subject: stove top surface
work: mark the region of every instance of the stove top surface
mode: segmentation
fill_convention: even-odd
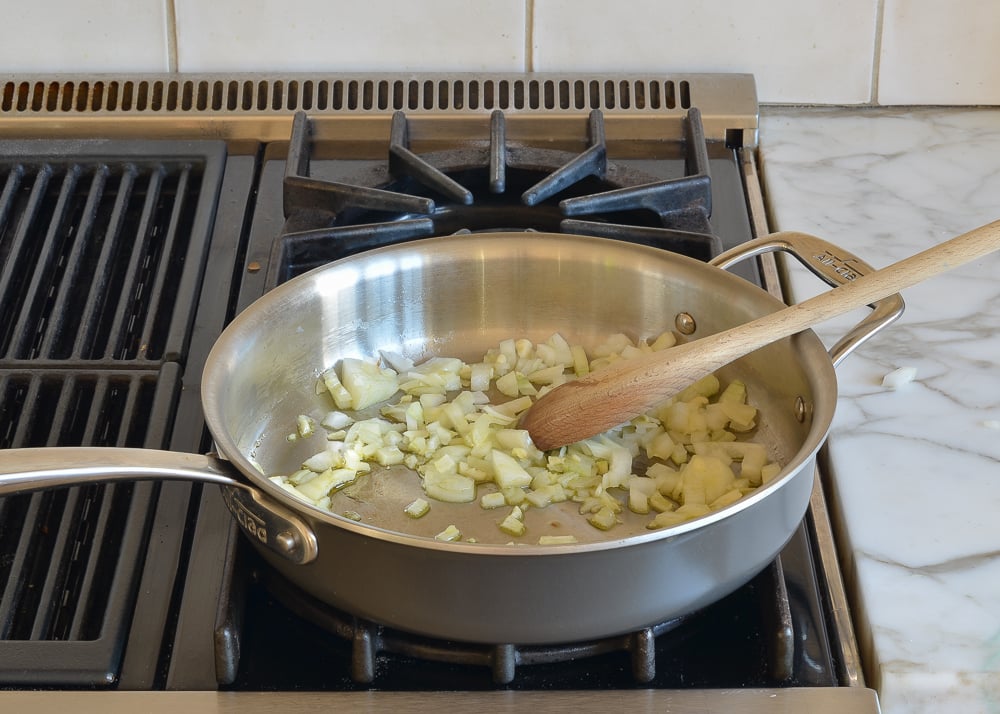
[[[51,144],[20,141],[0,145],[7,182],[0,203],[0,301],[22,317],[0,340],[0,446],[115,444],[198,451],[209,449],[197,399],[200,367],[223,324],[271,287],[305,270],[384,241],[479,230],[530,230],[587,233],[683,250],[702,259],[752,237],[737,143],[704,138],[700,112],[684,110],[684,133],[631,144],[617,133],[604,147],[601,111],[573,111],[572,130],[564,139],[526,140],[515,119],[508,129],[502,112],[482,116],[462,132],[480,137],[456,147],[423,116],[414,128],[405,112],[380,125],[386,139],[339,142],[326,125],[300,113],[285,141],[223,142]],[[810,531],[804,523],[778,561],[741,590],[694,615],[612,643],[581,643],[562,663],[566,648],[467,647],[472,665],[452,662],[452,643],[425,642],[331,610],[276,579],[241,539],[216,490],[182,483],[79,489],[0,499],[0,615],[0,679],[10,686],[176,689],[382,691],[792,687],[837,686],[837,662],[828,639],[824,588],[817,585]],[[114,606],[89,629],[71,605],[106,599]],[[100,655],[83,663],[78,646],[65,656],[67,643],[100,644]],[[46,572],[46,561],[62,554],[71,565]],[[125,526],[105,523],[122,510],[130,514]],[[113,596],[90,591],[95,581],[111,585]],[[118,553],[102,554],[102,538],[120,546]],[[139,427],[137,413],[152,414],[150,426]],[[56,674],[45,674],[44,661],[59,663]],[[70,304],[81,312],[64,318]]]

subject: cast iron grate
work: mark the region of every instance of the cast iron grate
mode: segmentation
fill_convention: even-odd
[[[157,489],[148,484],[90,485],[0,498],[0,683],[106,685],[114,680],[130,620]],[[165,441],[173,403],[180,388],[179,370],[167,368],[163,374],[146,370],[67,371],[50,369],[29,371],[0,370],[0,447],[93,445],[100,446],[161,446]]]
[[[208,243],[211,215],[204,209],[215,200],[223,149],[221,145],[212,154],[196,157],[182,144],[173,158],[145,159],[153,149],[127,144],[112,149],[98,141],[95,149],[109,151],[108,157],[82,155],[79,142],[0,142],[0,203],[0,304],[8,318],[0,322],[0,360],[79,360],[109,364],[127,361],[151,365],[183,354]]]
[[[267,686],[346,690],[374,688],[386,691],[517,689],[595,689],[646,687],[791,686],[831,684],[823,675],[805,671],[796,638],[804,623],[793,624],[797,596],[779,558],[740,590],[702,610],[621,635],[559,645],[525,645],[452,642],[408,633],[357,618],[312,598],[266,567],[253,569],[257,581],[247,589],[255,617],[247,619],[242,637],[255,656],[243,659],[232,686],[239,689]],[[260,649],[260,642],[273,642],[275,637],[291,638],[296,647]],[[321,628],[322,636],[309,628]]]
[[[280,239],[273,244],[269,288],[311,268],[360,251],[431,236],[484,230],[542,231],[601,236],[661,247],[705,260],[721,251],[721,243],[711,227],[712,195],[707,145],[698,108],[686,113],[681,175],[664,180],[608,158],[602,111],[594,110],[580,119],[586,121],[588,146],[578,153],[515,143],[507,140],[505,114],[494,110],[482,141],[461,148],[420,154],[410,150],[407,114],[398,111],[392,116],[386,164],[342,182],[310,176],[311,123],[303,111],[294,118],[285,172],[283,197],[286,220]]]
[[[4,141],[0,142],[0,327],[0,449],[48,446],[119,446],[165,448],[170,444],[173,417],[183,390],[182,379],[207,257],[226,153],[222,142]],[[0,683],[45,686],[106,686],[118,680],[138,598],[170,601],[172,592],[139,593],[149,549],[151,527],[158,517],[159,484],[89,485],[0,498]],[[154,669],[160,656],[160,642],[148,643],[147,668]],[[178,523],[169,538],[183,539],[184,523]]]

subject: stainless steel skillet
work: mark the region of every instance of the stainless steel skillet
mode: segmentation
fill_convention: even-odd
[[[581,543],[557,547],[489,541],[497,516],[471,505],[434,504],[434,518],[411,521],[400,510],[420,487],[412,473],[367,479],[365,485],[345,494],[361,522],[305,505],[262,475],[291,471],[317,447],[300,441],[291,447],[285,438],[299,413],[323,414],[328,407],[312,391],[316,375],[344,356],[369,357],[386,348],[417,359],[435,354],[473,358],[506,337],[522,336],[541,341],[557,330],[570,341],[592,346],[617,331],[640,339],[674,327],[679,315],[695,327],[693,337],[725,329],[781,307],[780,300],[717,267],[655,249],[598,238],[528,233],[453,236],[423,240],[374,251],[333,263],[278,287],[242,313],[221,336],[207,362],[202,381],[203,406],[219,457],[138,450],[16,449],[0,453],[0,494],[51,485],[111,478],[194,478],[222,483],[227,503],[251,541],[277,570],[315,597],[373,621],[447,639],[524,644],[570,642],[628,631],[696,609],[740,587],[774,558],[802,520],[811,490],[815,453],[826,437],[837,399],[834,362],[900,313],[898,298],[857,329],[832,358],[812,332],[778,342],[728,367],[725,376],[740,376],[765,416],[757,437],[785,467],[780,477],[756,494],[705,518],[661,531],[647,531],[644,517],[605,534],[586,525],[572,510],[538,510],[535,516],[579,531]],[[787,246],[781,238],[754,242],[715,261],[722,265],[766,249],[789,249],[818,271],[866,270],[863,262],[806,236]],[[442,543],[431,538],[447,520],[480,542]]]

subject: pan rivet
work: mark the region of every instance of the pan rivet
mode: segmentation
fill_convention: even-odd
[[[804,423],[808,416],[809,409],[805,400],[800,396],[796,397],[794,409],[795,417],[800,423]]]
[[[297,545],[294,535],[286,531],[284,531],[277,534],[275,538],[276,544],[284,551],[290,553],[296,549]]]
[[[690,335],[694,333],[697,326],[694,318],[688,313],[684,312],[678,314],[675,318],[675,326],[679,332],[685,335]]]
[[[247,264],[247,272],[254,273],[259,272],[261,268],[261,264],[257,261],[252,261]]]

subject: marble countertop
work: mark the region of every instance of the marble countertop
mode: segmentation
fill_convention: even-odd
[[[884,713],[1000,712],[1000,252],[903,291],[906,310],[900,320],[853,353],[838,369],[840,400],[828,442],[831,505],[839,514],[840,545],[869,687],[877,689]],[[798,230],[823,237],[881,268],[967,230],[1000,218],[1000,109],[800,109],[764,107],[761,118],[759,159],[772,230]],[[791,294],[797,301],[824,289],[802,269],[789,266]],[[894,389],[881,386],[884,375],[900,367],[916,368],[915,380]],[[830,345],[858,315],[828,322],[816,331]]]

